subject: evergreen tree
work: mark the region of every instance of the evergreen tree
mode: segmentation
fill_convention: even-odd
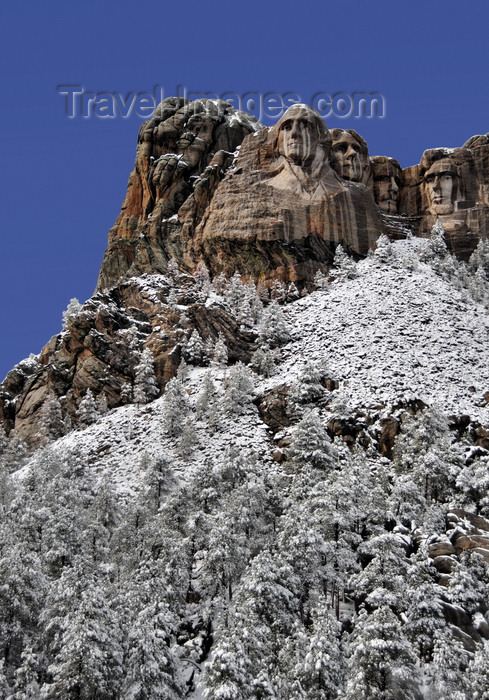
[[[200,261],[197,266],[193,274],[197,287],[202,294],[204,299],[208,297],[210,291],[211,285],[209,271],[207,267],[203,261]]]
[[[291,302],[296,300],[300,298],[300,295],[296,285],[293,282],[288,285],[286,297],[287,302]]]
[[[162,421],[164,430],[171,436],[177,436],[181,431],[181,427],[189,412],[190,406],[188,395],[182,382],[178,377],[175,377],[168,382],[165,388]]]
[[[216,366],[223,366],[227,365],[228,361],[228,352],[223,335],[219,332],[219,336],[214,348],[214,351],[212,359],[212,363]]]
[[[305,697],[317,700],[332,700],[339,697],[344,682],[345,666],[340,641],[340,627],[331,608],[321,601],[312,612],[312,634],[308,641],[305,658],[301,668],[297,669],[298,677],[305,692]]]
[[[489,700],[489,642],[485,641],[477,650],[467,670],[466,675],[467,679],[466,684],[468,696],[471,700]]]
[[[366,594],[365,602],[370,607],[390,606],[398,611],[404,610],[405,604],[405,583],[408,567],[408,563],[401,539],[395,533],[384,533],[371,538],[361,548],[362,553],[372,558],[367,566],[360,572],[352,577],[350,584],[359,597]]]
[[[306,412],[294,431],[290,447],[287,453],[288,458],[299,468],[303,465],[308,464],[316,468],[326,470],[330,470],[335,468],[337,463],[337,453],[326,431],[316,410],[310,410]]]
[[[62,330],[66,330],[70,320],[78,315],[82,309],[82,304],[76,298],[72,298],[69,303],[65,311],[63,311],[62,318],[63,325],[62,326]]]
[[[128,404],[132,402],[133,392],[131,384],[128,382],[126,382],[121,385],[120,396],[121,402],[124,404]]]
[[[251,372],[244,364],[238,361],[227,373],[224,380],[225,399],[224,399],[227,412],[238,414],[244,414],[249,408],[252,402],[254,394],[254,384]]]
[[[45,400],[39,412],[39,430],[37,435],[41,445],[45,445],[62,436],[64,429],[64,424],[61,406],[58,398],[54,394],[49,394]]]
[[[273,376],[276,370],[275,360],[275,356],[274,354],[266,343],[262,344],[253,354],[251,360],[251,365],[254,371],[267,378]]]
[[[177,453],[184,459],[189,459],[193,453],[198,443],[198,435],[196,429],[195,422],[192,416],[187,416],[182,427],[182,431],[177,444]]]
[[[184,356],[187,362],[194,365],[201,365],[204,355],[204,344],[200,335],[195,328],[186,344],[184,352]]]
[[[331,277],[339,281],[356,278],[357,274],[355,262],[348,256],[341,244],[336,247],[333,263],[334,268],[330,272]]]
[[[252,676],[249,669],[250,664],[246,649],[246,641],[241,639],[241,635],[233,628],[225,628],[216,642],[211,661],[206,666],[204,676],[205,687],[204,696],[207,700],[251,700],[251,694]]]
[[[468,655],[461,640],[447,627],[444,634],[439,634],[434,641],[433,659],[428,671],[431,678],[430,688],[430,697],[434,700],[465,700],[466,696],[463,692],[465,677],[465,670],[468,664]]]
[[[150,402],[159,395],[159,390],[154,369],[154,360],[152,352],[149,348],[145,348],[141,354],[140,360],[135,369],[135,375],[133,393],[134,402],[141,404]]]
[[[416,657],[409,643],[403,635],[400,623],[388,606],[382,605],[369,615],[365,610],[361,611],[356,621],[354,630],[349,646],[348,673],[344,700],[389,700],[393,697],[401,697],[405,700],[415,700],[417,693],[412,681],[416,678]]]
[[[318,363],[308,360],[301,367],[297,380],[290,392],[288,397],[292,410],[299,405],[311,403],[318,401],[324,396],[325,390],[321,383],[325,376],[326,370],[324,363]]]
[[[321,270],[318,270],[315,275],[313,282],[316,289],[323,291],[327,289],[329,285],[327,277]]]
[[[433,643],[446,626],[441,598],[442,592],[435,583],[432,567],[429,558],[422,550],[418,555],[412,558],[412,563],[408,570],[408,587],[406,593],[407,604],[405,632],[415,648],[417,648],[419,658],[427,663],[432,658]]]
[[[59,647],[53,661],[49,667],[49,672],[52,676],[52,682],[43,686],[43,696],[48,700],[92,700],[99,697],[115,700],[119,698],[122,676],[122,648],[120,642],[120,629],[116,618],[107,601],[101,588],[85,576],[84,589],[81,593],[79,601],[73,601],[63,622],[58,640]]]
[[[82,427],[86,427],[94,423],[98,420],[99,416],[94,397],[90,389],[87,389],[84,397],[80,403],[77,412],[77,416]]]
[[[106,391],[102,391],[98,397],[97,402],[97,409],[100,416],[102,416],[106,415],[109,409],[108,407],[107,396],[105,392]]]
[[[39,683],[39,661],[36,654],[33,653],[32,648],[28,647],[22,653],[21,658],[22,662],[15,672],[15,679],[13,689],[13,694],[8,697],[8,700],[38,700],[41,696],[41,691]],[[1,690],[1,682],[0,684],[0,692]],[[0,697],[4,697],[0,693]]]
[[[276,301],[272,301],[264,310],[258,328],[258,344],[261,345],[265,344],[273,348],[288,342],[291,338],[290,331],[281,308]]]
[[[279,304],[283,304],[285,301],[287,296],[287,292],[285,287],[283,283],[279,280],[274,280],[270,288],[270,298]]]
[[[214,278],[212,285],[216,294],[219,295],[223,295],[229,283],[229,282],[224,273],[220,273],[217,277]]]
[[[170,279],[174,282],[176,282],[179,276],[179,268],[177,263],[175,259],[173,257],[169,259],[167,266],[167,273]]]
[[[126,674],[123,696],[124,700],[178,700],[184,696],[184,690],[181,686],[178,679],[175,659],[170,648],[170,642],[175,631],[168,609],[161,603],[153,603],[139,612],[130,630],[128,638],[128,648],[125,669]]]
[[[385,234],[381,234],[376,242],[376,246],[374,256],[377,261],[382,264],[388,263],[393,257],[393,252],[391,243],[389,239]]]

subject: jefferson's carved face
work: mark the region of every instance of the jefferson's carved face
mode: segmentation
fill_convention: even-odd
[[[316,153],[319,141],[319,135],[316,125],[308,113],[304,110],[297,110],[284,119],[280,126],[278,138],[278,149],[279,153],[289,160],[296,164],[304,166],[310,164],[313,160]]]
[[[374,165],[373,183],[374,185],[374,199],[381,210],[389,214],[397,214],[398,210],[401,170],[393,163],[388,162]]]
[[[456,190],[456,171],[454,165],[447,159],[443,159],[435,162],[425,174],[424,179],[427,186],[432,211],[436,214],[448,214],[453,212],[454,207],[453,200]]]
[[[353,136],[346,131],[342,131],[335,137],[333,131],[333,141],[331,153],[332,154],[331,161],[332,166],[335,170],[343,179],[355,182],[361,182],[366,163],[361,144]]]

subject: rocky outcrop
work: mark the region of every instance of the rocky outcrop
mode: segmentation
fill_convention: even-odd
[[[122,278],[148,273],[165,273],[169,258],[173,257],[183,264],[185,239],[182,231],[184,227],[176,215],[185,203],[185,233],[189,235],[199,220],[219,179],[232,162],[234,152],[246,135],[255,131],[261,126],[252,115],[237,111],[231,105],[219,100],[201,100],[190,103],[182,98],[167,98],[158,106],[152,119],[141,126],[138,137],[135,167],[129,178],[128,187],[120,215],[109,233],[108,247],[101,267],[97,289],[110,288]]]
[[[131,386],[134,382],[135,368],[140,359],[142,350],[147,347],[152,351],[156,376],[160,389],[174,376],[182,358],[182,348],[193,330],[197,330],[203,341],[209,340],[215,343],[220,335],[226,344],[230,361],[249,361],[254,337],[241,329],[236,319],[221,303],[207,304],[190,276],[179,274],[177,281],[161,276],[145,276],[128,280],[106,292],[98,292],[83,306],[79,313],[69,318],[65,329],[47,343],[39,356],[23,361],[10,372],[1,386],[0,401],[0,416],[8,432],[15,427],[15,435],[30,446],[36,446],[39,427],[39,412],[48,395],[54,395],[60,399],[64,416],[76,424],[77,420],[76,412],[81,399],[89,388],[97,399],[104,393],[109,409],[124,403],[122,388],[124,384]]]
[[[305,105],[293,105],[273,128],[262,127],[253,117],[220,100],[200,100],[190,103],[181,98],[167,98],[139,131],[135,166],[120,215],[111,231],[98,282],[98,289],[105,289],[132,275],[165,273],[170,258],[174,258],[183,270],[190,271],[203,259],[213,274],[238,272],[268,285],[274,279],[302,284],[311,281],[317,271],[329,268],[338,242],[355,255],[365,255],[383,231],[395,240],[411,233],[426,237],[438,217],[445,229],[448,247],[464,260],[468,258],[482,236],[489,231],[489,147],[487,136],[472,137],[462,148],[426,150],[419,165],[402,170],[395,159],[383,156],[369,157],[366,141],[353,130],[327,129],[319,115]]]

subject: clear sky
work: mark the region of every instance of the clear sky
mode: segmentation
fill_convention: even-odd
[[[376,1],[354,0],[338,2],[319,0],[296,2],[192,0],[182,3],[151,0],[2,0],[0,11],[1,108],[0,113],[2,302],[0,306],[0,376],[31,352],[38,353],[49,338],[60,330],[62,312],[71,297],[86,300],[94,289],[109,230],[119,212],[134,157],[138,130],[143,119],[133,111],[128,118],[87,117],[66,115],[66,100],[57,86],[78,85],[86,91],[126,94],[150,91],[159,85],[169,97],[181,85],[194,92],[235,93],[294,93],[307,103],[316,93],[380,93],[386,101],[384,118],[328,118],[328,127],[354,128],[367,139],[371,155],[395,156],[404,168],[419,161],[424,148],[461,145],[472,134],[489,132],[488,47],[489,6],[485,2],[444,0]]]

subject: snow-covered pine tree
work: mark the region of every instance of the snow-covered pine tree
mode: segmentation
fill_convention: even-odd
[[[314,468],[325,470],[330,470],[336,468],[337,464],[337,452],[329,437],[317,411],[313,409],[307,411],[296,427],[292,436],[291,444],[287,452],[288,459],[299,469],[304,465],[310,464]]]
[[[168,382],[165,388],[162,421],[163,428],[167,434],[173,437],[178,435],[181,431],[182,425],[188,414],[190,406],[188,395],[182,382],[178,377],[175,377]]]
[[[293,283],[290,283],[287,289],[286,298],[287,302],[291,302],[296,300],[300,298],[300,294],[298,289],[296,285],[292,282]]]
[[[167,266],[167,273],[170,279],[174,282],[178,279],[179,273],[179,268],[177,263],[175,259],[173,257],[169,259]]]
[[[22,662],[15,672],[15,677],[12,695],[8,696],[7,700],[38,700],[41,696],[41,689],[39,683],[39,674],[40,666],[37,654],[34,653],[31,647],[26,647],[23,651],[21,657]],[[0,692],[1,694],[1,683],[0,685]],[[0,694],[0,697],[4,697]]]
[[[448,625],[442,632],[437,635],[434,641],[433,661],[428,668],[428,673],[431,678],[431,682],[429,686],[429,698],[435,700],[466,700],[466,696],[463,691],[465,678],[465,670],[468,666],[469,656],[460,638],[454,634]]]
[[[389,239],[386,234],[381,234],[377,240],[374,255],[375,260],[382,264],[388,263],[392,259],[393,255],[392,245]]]
[[[352,279],[357,276],[356,265],[354,261],[348,256],[341,244],[336,247],[333,263],[333,268],[330,272],[330,276],[334,279],[341,281],[347,279]]]
[[[482,645],[478,648],[466,672],[465,680],[465,684],[467,691],[467,697],[471,700],[489,700],[489,641],[483,641]]]
[[[80,312],[82,308],[82,305],[77,298],[71,298],[65,311],[63,311],[62,318],[62,330],[66,330],[69,320],[77,316]]]
[[[401,697],[405,700],[414,700],[419,697],[416,686],[416,657],[409,642],[403,634],[400,622],[388,606],[383,605],[369,614],[362,609],[355,622],[354,630],[349,642],[349,652],[346,690],[341,700],[390,700],[394,697]]]
[[[212,283],[212,287],[217,295],[223,295],[229,283],[229,281],[224,273],[220,273],[217,277],[215,277]]]
[[[265,377],[272,377],[276,370],[275,354],[265,342],[253,354],[251,360],[251,366],[255,372]]]
[[[274,280],[270,288],[270,298],[279,304],[285,303],[287,296],[287,291],[285,285],[279,280]]]
[[[45,400],[39,412],[39,430],[38,432],[39,444],[44,446],[62,436],[64,432],[64,423],[61,405],[58,398],[53,394],[49,394]]]
[[[254,387],[253,376],[249,369],[242,363],[238,362],[227,371],[223,382],[225,392],[224,401],[227,413],[242,414],[246,413],[252,403],[254,392]]]
[[[184,353],[185,360],[190,364],[195,365],[199,365],[202,363],[204,355],[204,343],[196,328],[194,329],[185,346]]]
[[[210,278],[209,271],[207,267],[203,261],[200,261],[197,266],[195,270],[193,275],[198,289],[201,293],[204,299],[208,297],[211,287],[211,283]]]
[[[121,404],[128,404],[132,402],[132,398],[133,394],[132,385],[128,382],[124,382],[121,387],[120,394]]]
[[[282,310],[276,301],[272,301],[264,310],[258,328],[258,345],[266,344],[270,347],[274,348],[287,342],[291,339],[290,329],[286,321]]]
[[[320,269],[315,274],[313,282],[315,287],[319,290],[323,290],[323,291],[327,289],[329,285],[327,277]]]
[[[163,603],[155,602],[142,609],[137,615],[130,629],[127,642],[128,648],[126,655],[124,687],[123,696],[124,700],[178,700],[185,696],[185,691],[179,678],[176,660],[170,648],[171,639],[175,631],[169,612]]]
[[[218,339],[214,347],[214,351],[212,359],[212,364],[216,366],[221,367],[227,365],[228,361],[228,352],[224,337],[220,332],[218,338]]]
[[[77,411],[77,415],[80,425],[86,427],[98,421],[99,415],[94,397],[91,390],[87,389],[84,397],[80,403]]]
[[[190,414],[185,420],[182,427],[182,431],[177,444],[177,453],[184,459],[189,459],[194,451],[198,443],[198,436],[194,419]]]
[[[106,415],[109,409],[107,399],[107,395],[105,391],[102,391],[99,395],[97,399],[97,409],[99,413],[100,417]]]
[[[150,402],[159,395],[159,390],[154,369],[154,360],[152,352],[149,348],[145,348],[141,354],[140,360],[135,369],[135,374],[133,392],[133,398],[136,403],[142,404]]]
[[[325,392],[322,382],[328,372],[324,362],[315,362],[307,359],[301,367],[296,381],[289,392],[288,401],[292,411],[298,406],[319,401],[324,396]]]

